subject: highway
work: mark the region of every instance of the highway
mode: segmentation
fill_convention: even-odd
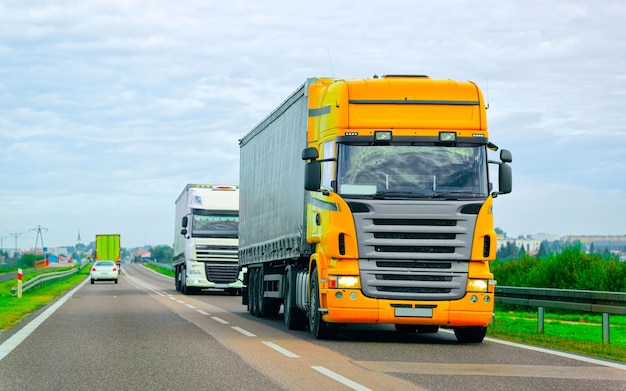
[[[429,390],[436,391],[465,390],[579,390],[626,391],[626,364],[617,363],[504,343],[488,338],[481,344],[459,344],[452,333],[442,331],[433,335],[401,335],[389,326],[346,326],[334,341],[315,340],[307,332],[286,330],[282,317],[262,319],[249,316],[239,298],[215,290],[188,297],[175,291],[173,279],[158,274],[140,265],[125,265],[118,284],[103,282],[92,285],[87,282],[55,303],[50,304],[12,329],[0,335],[0,390],[172,390],[176,389],[227,390]]]

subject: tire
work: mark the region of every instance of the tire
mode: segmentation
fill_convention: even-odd
[[[290,330],[304,330],[307,326],[307,322],[306,313],[297,308],[296,301],[296,282],[297,272],[296,267],[288,266],[285,278],[284,316],[284,322],[286,327]]]
[[[186,273],[185,269],[181,267],[180,272],[180,292],[186,295],[187,294],[186,277]]]
[[[257,291],[256,296],[257,300],[258,316],[261,317],[274,317],[278,315],[280,308],[280,301],[276,299],[264,297],[264,272],[263,267],[258,269],[256,276],[256,285]]]
[[[486,335],[487,327],[461,327],[459,328],[455,328],[454,332],[458,342],[465,343],[481,343]]]
[[[118,279],[115,279],[114,282],[116,285],[118,283]]]
[[[175,268],[175,285],[176,291],[181,291],[180,276],[180,268],[181,267],[177,266]]]
[[[94,279],[91,279],[91,284],[94,284],[95,283]]]
[[[257,269],[248,269],[249,277],[248,290],[247,288],[248,294],[248,301],[249,311],[251,315],[259,317],[258,306],[258,302],[256,297],[257,293]]]
[[[309,310],[309,326],[312,336],[317,339],[331,339],[335,338],[339,330],[339,326],[327,323],[322,319],[322,315],[320,311],[320,298],[318,277],[316,269],[313,269],[311,279]]]

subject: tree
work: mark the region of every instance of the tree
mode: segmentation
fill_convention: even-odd
[[[539,249],[537,253],[537,257],[543,257],[549,254],[549,244],[547,240],[545,240],[541,242],[540,245]]]
[[[170,246],[164,245],[160,245],[162,246],[151,247],[150,251],[152,259],[159,262],[171,264],[173,261],[173,250]]]

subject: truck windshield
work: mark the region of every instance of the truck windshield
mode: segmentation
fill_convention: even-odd
[[[488,184],[486,150],[484,145],[457,146],[371,145],[358,145],[338,144],[337,190],[340,195],[391,198],[397,197],[452,198],[485,198],[488,194]]]
[[[193,215],[192,232],[192,237],[209,237],[232,238],[238,238],[238,226],[239,218],[237,214],[217,214],[217,213],[194,211]]]

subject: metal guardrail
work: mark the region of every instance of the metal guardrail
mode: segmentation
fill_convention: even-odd
[[[23,283],[22,288],[22,292],[50,283],[64,279],[73,275],[77,273],[88,264],[87,263],[73,269],[60,272],[54,272],[41,274]],[[11,295],[15,296],[17,293],[17,287],[11,287]]]
[[[578,290],[568,290],[548,288],[528,288],[518,287],[496,286],[495,293],[496,302],[526,306],[538,308],[538,333],[544,334],[544,320],[545,308],[555,308],[596,313],[602,313],[602,337],[603,343],[610,344],[610,314],[626,315],[626,293]]]

